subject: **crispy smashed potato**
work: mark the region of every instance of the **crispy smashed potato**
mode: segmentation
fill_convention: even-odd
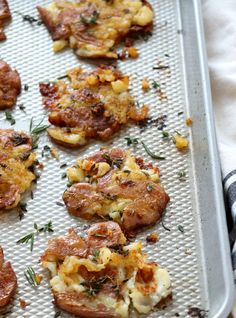
[[[54,41],[53,48],[55,52],[59,51],[68,46],[75,50],[78,56],[90,58],[102,57],[111,58],[117,58],[118,54],[114,49],[115,45],[126,38],[134,34],[148,33],[152,30],[153,16],[153,11],[151,5],[145,0],[94,0],[70,1],[58,0],[45,7],[38,6],[37,8],[43,21],[51,34]]]
[[[21,195],[30,187],[31,183],[35,178],[35,176],[31,169],[36,160],[36,156],[34,152],[32,152],[32,141],[30,137],[26,134],[22,132],[17,132],[12,129],[0,129],[0,209],[10,209],[16,207],[21,199]]]
[[[5,306],[9,303],[15,292],[17,285],[17,279],[14,271],[12,267],[10,262],[5,262],[4,264],[4,255],[2,249],[0,245],[0,308]]]
[[[104,149],[82,160],[78,159],[75,165],[67,170],[67,175],[71,186],[63,193],[63,199],[69,212],[74,215],[82,218],[89,219],[96,215],[102,218],[109,218],[119,223],[123,231],[129,236],[134,235],[137,231],[145,226],[153,225],[159,220],[169,200],[168,196],[159,182],[159,170],[150,163],[146,165],[141,158],[136,158],[127,151],[122,150],[118,148],[113,149]]]
[[[4,27],[7,22],[11,19],[11,15],[10,10],[8,4],[6,0],[0,0],[0,41],[7,39],[6,38],[6,36],[4,32]]]
[[[1,60],[0,61],[0,110],[2,109],[11,108],[16,103],[17,97],[21,92],[21,82],[20,77],[17,71],[16,70],[12,70],[9,65],[5,62]]]
[[[90,138],[103,140],[107,140],[124,125],[131,121],[138,122],[143,120],[147,117],[148,107],[144,106],[137,112],[134,100],[128,91],[129,83],[129,77],[112,67],[103,66],[91,72],[84,71],[80,68],[75,68],[67,72],[68,82],[61,80],[55,83],[44,84],[40,83],[40,91],[43,97],[43,102],[46,108],[50,111],[49,120],[55,127],[48,129],[48,133],[53,140],[60,144],[70,147],[78,147],[87,143]]]
[[[162,300],[171,297],[170,277],[166,269],[160,267],[157,263],[151,262],[147,262],[146,255],[142,253],[142,243],[138,242],[127,245],[126,239],[117,223],[111,222],[98,223],[90,227],[86,232],[86,237],[80,237],[72,228],[66,236],[55,238],[50,240],[47,248],[41,258],[42,266],[50,271],[52,277],[50,283],[55,301],[55,303],[58,307],[79,317],[116,318],[125,318],[129,317],[129,310],[132,306],[139,314],[147,314],[151,310]]]

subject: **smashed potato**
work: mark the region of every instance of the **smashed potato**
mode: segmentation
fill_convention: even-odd
[[[144,106],[138,111],[136,109],[134,100],[128,91],[129,85],[129,77],[112,67],[104,66],[97,69],[91,72],[84,71],[80,68],[75,68],[67,72],[68,81],[63,80],[59,80],[55,83],[40,84],[40,91],[43,97],[43,102],[46,108],[50,111],[49,118],[50,123],[56,127],[48,128],[48,133],[53,140],[60,144],[70,147],[78,147],[87,143],[90,138],[103,140],[107,140],[124,125],[131,121],[138,122],[143,120],[147,117],[148,107]]]
[[[103,149],[88,157],[82,160],[78,159],[75,165],[67,170],[67,175],[71,186],[63,193],[63,199],[69,212],[74,215],[82,218],[89,219],[96,215],[102,218],[108,218],[119,223],[122,229],[128,236],[132,236],[141,228],[155,224],[159,220],[167,205],[169,198],[162,186],[158,183],[159,179],[159,170],[151,164],[144,163],[143,159],[132,156],[130,152],[117,148],[112,149]]]
[[[17,206],[21,199],[22,194],[30,187],[31,183],[35,178],[32,168],[36,160],[36,156],[34,152],[32,152],[32,141],[30,137],[23,132],[17,132],[12,129],[0,129],[0,209],[9,209],[13,208]]]
[[[157,263],[151,262],[147,262],[146,255],[142,253],[142,243],[138,242],[127,245],[126,239],[121,230],[118,224],[110,221],[111,222],[98,223],[90,227],[86,232],[86,237],[80,237],[72,228],[65,237],[54,238],[49,241],[48,246],[41,258],[42,266],[50,271],[52,277],[50,283],[55,301],[55,303],[58,307],[79,317],[122,318],[129,318],[129,308],[132,307],[140,314],[147,314],[161,301],[171,296],[171,287],[169,274],[166,269],[160,267]]]
[[[48,29],[54,41],[53,48],[55,52],[59,51],[68,46],[76,51],[77,56],[92,58],[101,57],[112,58],[117,58],[118,55],[114,48],[120,41],[134,34],[148,33],[152,30],[153,16],[153,11],[151,5],[145,0],[95,0],[69,1],[59,0],[52,3],[45,7],[38,6],[37,8],[45,25]]]

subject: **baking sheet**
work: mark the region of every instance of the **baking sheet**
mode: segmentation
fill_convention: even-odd
[[[17,211],[0,214],[0,243],[4,248],[6,259],[11,260],[18,278],[18,290],[12,305],[5,309],[6,317],[53,317],[58,310],[54,308],[48,284],[48,274],[39,266],[39,258],[46,246],[49,237],[65,234],[68,228],[76,226],[81,233],[85,222],[70,216],[63,207],[56,205],[66,187],[66,180],[61,177],[65,169],[59,168],[62,163],[73,164],[78,156],[85,156],[99,149],[100,145],[128,148],[124,137],[137,137],[145,142],[151,150],[165,156],[167,160],[153,163],[160,166],[161,180],[171,198],[164,220],[165,228],[160,224],[142,232],[137,238],[142,240],[145,251],[149,254],[149,259],[156,261],[168,269],[171,276],[173,291],[173,301],[169,303],[166,308],[151,313],[147,317],[188,317],[189,308],[196,307],[206,311],[207,317],[225,317],[231,301],[229,294],[232,290],[230,267],[224,267],[224,275],[218,275],[216,284],[216,276],[211,274],[213,270],[214,258],[218,260],[219,270],[223,270],[224,262],[229,262],[229,251],[219,243],[210,247],[206,242],[207,235],[206,224],[213,229],[220,229],[218,235],[221,243],[226,237],[225,221],[223,217],[223,211],[212,210],[214,218],[205,212],[215,206],[218,210],[220,197],[213,199],[217,186],[213,182],[204,205],[204,195],[207,191],[202,189],[206,176],[212,177],[219,167],[212,166],[210,161],[215,149],[210,147],[209,142],[212,138],[205,121],[205,103],[202,84],[196,83],[201,79],[199,74],[201,55],[190,46],[191,37],[196,37],[197,25],[198,1],[150,0],[156,14],[153,35],[148,41],[138,41],[135,46],[140,50],[140,57],[136,60],[130,60],[118,63],[119,68],[124,72],[131,75],[132,91],[140,104],[145,103],[150,106],[150,115],[154,122],[145,129],[132,125],[124,129],[107,143],[92,142],[81,149],[72,151],[58,146],[60,161],[50,158],[41,158],[41,150],[44,145],[53,146],[46,136],[42,136],[37,158],[45,165],[36,187],[33,200],[26,194],[27,207],[28,211],[20,222]],[[52,53],[52,41],[45,27],[36,23],[32,25],[22,19],[22,13],[37,17],[35,6],[50,3],[50,1],[36,0],[27,1],[9,0],[13,19],[6,29],[8,40],[0,44],[0,57],[19,71],[23,83],[29,86],[28,92],[23,90],[13,111],[16,122],[15,128],[27,130],[32,115],[37,122],[45,116],[37,83],[49,80],[53,80],[65,74],[65,70],[79,65],[89,69],[95,67],[93,62],[77,58],[70,49],[56,54]],[[33,224],[43,225],[51,220],[55,232],[51,235],[40,234],[35,241],[33,253],[26,244],[16,246],[16,241],[33,230]],[[171,133],[176,131],[188,136],[190,143],[189,153],[179,153],[173,143],[162,139],[161,128]],[[38,288],[34,289],[29,285],[24,276],[24,271],[27,266],[32,266],[36,272],[43,275],[44,279]],[[151,83],[153,79],[161,85],[162,97],[153,89],[143,95],[141,88],[141,81],[146,76]],[[154,245],[148,245],[145,240],[147,233],[158,233],[159,241]],[[131,150],[151,162],[140,144]],[[208,169],[203,176],[201,163],[205,153],[206,166],[210,165],[213,170]],[[189,129],[185,124],[185,117],[193,116],[193,129]],[[29,304],[24,311],[19,305],[19,298],[23,298]],[[4,112],[0,112],[1,127],[10,126],[5,120]],[[205,136],[205,149],[197,147],[203,132]],[[181,182],[178,177],[179,171],[186,171],[186,181]],[[170,66],[165,70],[153,70],[159,63]],[[189,65],[196,61],[192,67],[197,68],[192,74]],[[219,314],[217,306],[223,308],[223,316]],[[61,312],[61,317],[71,317],[67,313]],[[210,257],[208,253],[210,248],[215,257]],[[18,106],[22,104],[26,107],[24,112]],[[195,87],[197,94],[192,96],[192,91]],[[188,32],[188,27],[193,32],[191,36]],[[184,229],[184,233],[179,230],[179,225]],[[194,107],[196,100],[201,104]],[[200,115],[196,109],[201,106]],[[196,38],[196,43],[202,39]],[[187,44],[185,38],[189,37]],[[212,207],[210,201],[213,197]]]

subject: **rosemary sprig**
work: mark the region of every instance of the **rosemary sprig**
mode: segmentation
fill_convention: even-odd
[[[35,236],[42,232],[47,232],[49,233],[54,232],[52,224],[52,221],[49,221],[48,223],[43,226],[39,227],[36,222],[35,224],[34,222],[34,229],[35,231],[28,234],[17,241],[16,244],[28,244],[30,241],[30,251],[32,252],[33,250],[35,238]]]
[[[151,158],[161,160],[165,160],[165,157],[160,156],[153,153],[146,145],[142,140],[141,142],[144,148],[147,153]]]
[[[34,126],[33,118],[31,118],[29,129],[30,134],[32,138],[32,148],[34,149],[38,148],[38,143],[40,135],[43,132],[48,128],[49,128],[49,125],[42,125],[44,118],[37,124]]]
[[[34,270],[30,265],[24,272],[24,275],[28,282],[31,286],[36,287],[39,285],[39,282],[37,278],[36,274]]]

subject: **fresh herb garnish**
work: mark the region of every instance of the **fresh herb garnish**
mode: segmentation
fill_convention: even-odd
[[[43,157],[47,157],[47,159],[50,155],[51,148],[47,145],[46,144],[43,148],[42,152],[41,153],[42,158]]]
[[[19,104],[18,106],[20,110],[24,111],[26,107],[25,108],[24,104]]]
[[[150,192],[151,192],[153,188],[152,184],[147,184],[147,191]]]
[[[24,216],[24,215],[27,211],[27,203],[24,202],[20,202],[18,209],[19,208],[18,212],[19,214],[19,219],[22,220],[22,219]]]
[[[138,138],[127,137],[123,138],[127,141],[127,146],[134,145],[138,144],[139,140],[138,142]]]
[[[28,91],[29,89],[29,85],[28,84],[24,84],[24,91]]]
[[[163,228],[167,231],[172,231],[167,227],[166,227],[163,221],[163,219],[161,219],[161,223]]]
[[[24,272],[24,275],[28,282],[31,286],[36,287],[39,285],[39,282],[37,278],[36,274],[34,270],[30,265]]]
[[[108,280],[109,279],[108,276],[103,276],[97,279],[94,278],[87,282],[82,282],[81,284],[86,287],[86,289],[85,291],[88,295],[93,296],[97,294],[101,290],[103,286]]]
[[[64,207],[64,204],[62,202],[56,201],[56,205],[63,207]]]
[[[184,227],[182,225],[178,225],[178,230],[183,233],[184,233]]]
[[[155,67],[154,65],[153,70],[160,70],[167,69],[170,67],[168,65],[164,66],[163,66],[159,65],[161,66],[157,66]]]
[[[93,256],[92,261],[97,262],[97,260],[100,254],[100,250],[94,250],[93,252]]]
[[[179,111],[177,115],[179,116],[185,113],[182,111],[180,111],[180,113]]]
[[[181,181],[185,181],[186,179],[186,172],[184,171],[180,171],[176,174],[178,175],[178,179]]]
[[[61,179],[65,179],[67,176],[66,172],[63,172],[61,175]]]
[[[106,238],[108,237],[104,234],[96,233],[94,234],[93,235],[93,236],[98,237]]]
[[[165,139],[169,139],[170,135],[169,132],[165,131],[162,131],[162,138]]]
[[[154,82],[153,80],[152,85],[153,88],[158,90],[159,92],[161,88],[159,84],[155,81]]]
[[[57,80],[59,80],[63,79],[68,78],[68,75],[64,75],[57,78]]]
[[[91,17],[85,17],[82,13],[80,16],[80,22],[81,22],[86,25],[92,24],[96,24],[97,23],[97,19],[99,15],[99,14],[96,10],[94,11],[93,12]]]
[[[144,148],[147,153],[151,158],[161,160],[165,160],[165,157],[160,156],[153,153],[146,145],[142,140],[141,142]]]
[[[38,148],[39,135],[46,130],[49,126],[50,125],[42,125],[44,118],[37,124],[34,126],[33,118],[31,118],[29,130],[30,134],[32,138],[32,148],[34,149]]]
[[[55,313],[54,318],[58,318],[61,314],[61,312],[59,311]]]
[[[35,236],[36,235],[42,232],[46,232],[50,233],[55,231],[53,230],[52,226],[52,222],[50,220],[48,223],[41,227],[38,227],[37,223],[34,223],[34,230],[36,230],[36,233],[35,231],[28,234],[17,241],[16,244],[26,244],[30,243],[30,249],[31,253],[33,251]]]
[[[60,165],[60,169],[67,167],[67,163],[64,163]]]
[[[5,110],[5,116],[6,120],[10,122],[11,125],[14,125],[16,121],[15,120],[12,114],[8,109],[6,112]]]

